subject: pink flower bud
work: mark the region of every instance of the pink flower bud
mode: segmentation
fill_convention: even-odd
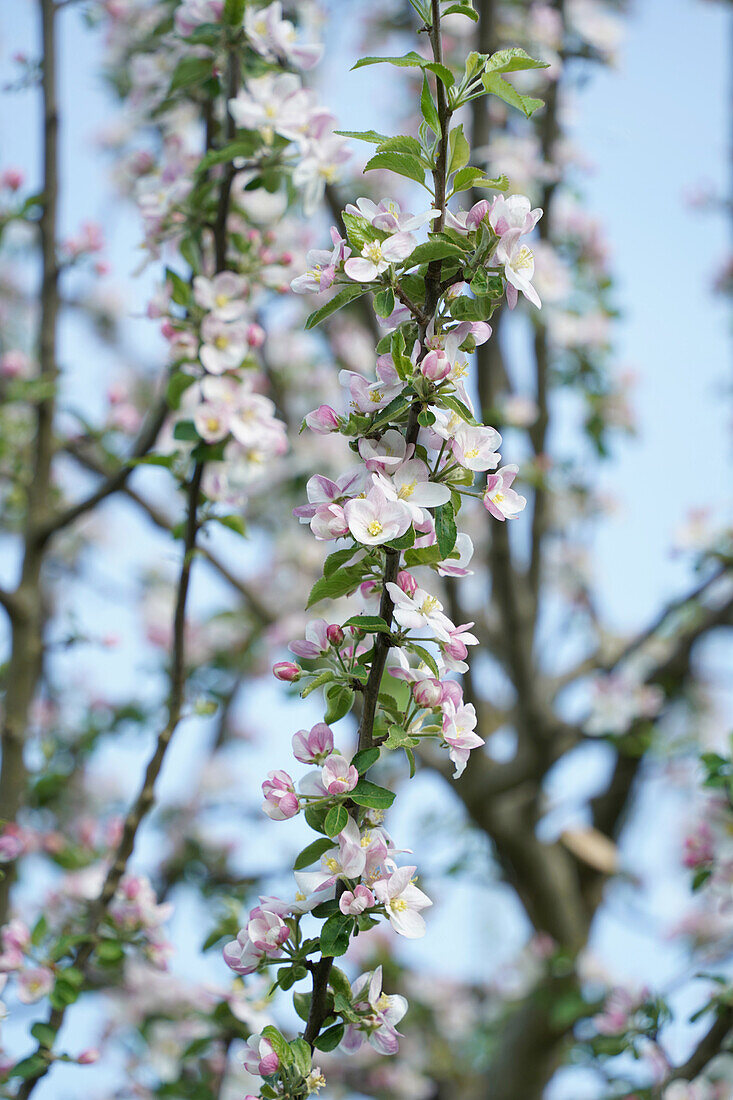
[[[441,683],[436,678],[431,678],[415,682],[412,691],[413,697],[416,703],[421,707],[430,708],[436,707],[441,703],[443,696],[443,691]]]
[[[346,915],[360,915],[365,909],[370,908],[375,904],[375,899],[373,893],[364,884],[358,884],[353,892],[349,891],[345,891],[341,896],[339,900],[340,911]]]
[[[345,758],[337,753],[329,757],[322,769],[322,781],[329,794],[334,795],[344,794],[354,789],[359,779],[358,771],[353,765],[349,765]]]
[[[171,341],[177,337],[177,331],[169,320],[165,320],[161,326],[161,333],[166,340]]]
[[[24,174],[19,168],[9,168],[4,171],[0,177],[0,185],[16,192],[22,185],[24,181]]]
[[[88,1048],[80,1053],[77,1059],[77,1063],[83,1065],[94,1064],[100,1059],[100,1051],[95,1048]]]
[[[294,787],[294,782],[288,773],[282,770],[269,772],[267,779],[261,784],[265,800],[261,809],[273,820],[284,820],[297,815],[299,808],[299,802]]]
[[[456,707],[463,705],[463,692],[460,683],[454,680],[446,680],[441,682],[441,690],[442,694],[441,705],[450,702]]]
[[[302,730],[296,732],[293,736],[292,741],[293,753],[296,759],[304,763],[321,763],[330,756],[333,751],[334,745],[333,733],[329,726],[322,722],[313,726],[310,731]]]
[[[423,375],[429,380],[435,382],[442,381],[450,372],[451,368],[449,360],[442,350],[431,350],[425,356],[420,364],[420,369]]]
[[[251,323],[247,329],[246,338],[249,347],[255,349],[262,347],[265,341],[265,334],[264,330],[259,324]]]
[[[337,623],[327,626],[326,635],[329,641],[333,645],[340,646],[344,640],[344,631]]]
[[[476,203],[470,210],[467,215],[466,224],[468,230],[475,230],[488,215],[490,208],[490,204],[489,200],[483,199]]]
[[[307,414],[305,418],[305,423],[311,430],[317,434],[327,434],[339,430],[339,419],[334,409],[330,406],[324,404]]]
[[[274,665],[272,670],[275,677],[280,680],[286,682],[296,682],[300,677],[301,671],[298,665],[293,662],[287,661],[281,661]]]
[[[26,355],[22,351],[15,349],[10,349],[0,359],[0,373],[3,377],[10,378],[21,377],[28,373],[30,366],[30,361]]]
[[[397,579],[397,583],[404,593],[410,596],[413,596],[417,588],[417,582],[415,579],[409,572],[403,570],[398,573]]]

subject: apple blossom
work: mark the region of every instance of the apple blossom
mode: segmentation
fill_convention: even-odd
[[[24,1004],[31,1004],[40,1000],[50,992],[54,985],[55,980],[53,972],[47,967],[40,966],[30,968],[23,971],[18,975],[17,998]]]
[[[360,455],[364,461],[368,471],[372,472],[393,473],[406,459],[410,458],[404,436],[394,429],[390,429],[377,439],[367,437],[359,440],[358,446]]]
[[[322,405],[306,415],[305,422],[309,429],[317,434],[330,434],[328,433],[339,431],[341,424],[340,419],[333,408],[328,405]]]
[[[462,704],[458,706],[451,700],[447,700],[443,706],[443,738],[449,746],[449,754],[456,767],[453,778],[458,778],[464,771],[471,750],[484,744],[484,740],[474,732],[477,722],[477,717],[473,704]]]
[[[380,545],[402,536],[410,526],[412,518],[410,509],[397,499],[389,499],[381,488],[375,485],[367,494],[365,498],[356,498],[348,501],[344,508],[344,516],[350,532],[356,540],[364,545],[373,546]]]
[[[390,477],[380,473],[373,474],[373,482],[383,493],[388,500],[403,503],[409,510],[412,522],[420,523],[423,518],[423,509],[432,508],[447,503],[450,499],[450,490],[447,485],[429,480],[430,473],[425,463],[420,459],[410,459],[399,467]]]
[[[503,265],[507,281],[507,302],[511,310],[516,306],[519,290],[536,308],[541,308],[541,301],[531,281],[534,270],[534,258],[531,249],[520,241],[522,231],[518,229],[510,229],[501,237],[496,250],[496,260]]]
[[[389,1055],[396,1053],[399,1048],[399,1034],[396,1030],[396,1026],[407,1012],[408,1004],[404,997],[397,995],[385,995],[382,990],[382,967],[378,966],[373,972],[360,975],[351,986],[354,1008],[361,1018],[359,1024],[348,1024],[340,1047],[349,1053],[355,1053],[360,1049],[365,1038],[378,1053]]]
[[[375,899],[371,890],[363,884],[357,884],[353,892],[348,890],[343,893],[339,900],[339,907],[342,913],[346,915],[359,915],[367,909],[373,907],[375,903]]]
[[[318,44],[306,45],[297,43],[295,27],[282,16],[282,2],[275,0],[269,6],[260,9],[246,8],[244,18],[244,28],[249,41],[254,49],[266,58],[283,59],[299,69],[308,70],[318,63],[324,48]]]
[[[277,1072],[279,1065],[279,1059],[268,1039],[257,1036],[252,1036],[247,1041],[242,1057],[245,1068],[252,1074],[267,1077]]]
[[[322,780],[325,788],[330,795],[336,795],[346,793],[354,789],[359,779],[359,773],[355,767],[347,762],[344,757],[338,754],[332,754],[322,767]]]
[[[497,449],[501,444],[501,435],[492,427],[474,426],[466,424],[460,427],[451,441],[451,449],[454,457],[463,467],[475,471],[494,470],[502,459]]]
[[[500,520],[512,519],[519,515],[526,505],[526,499],[510,487],[518,472],[518,466],[512,464],[502,468],[494,474],[489,474],[483,498],[484,505],[491,515]]]
[[[425,934],[425,920],[419,913],[423,909],[432,905],[432,901],[412,882],[417,869],[415,866],[398,868],[386,878],[375,882],[373,889],[376,898],[385,908],[388,917],[392,926],[398,934],[410,939],[419,938]]]
[[[406,260],[414,250],[417,242],[413,235],[407,232],[396,232],[382,241],[377,239],[366,243],[362,249],[360,257],[352,257],[345,262],[344,269],[348,277],[357,282],[372,282],[392,265]]]
[[[299,803],[292,778],[284,770],[278,770],[268,773],[268,779],[263,782],[262,788],[265,799],[262,807],[267,816],[274,820],[283,820],[295,816],[299,810]]]
[[[408,630],[426,628],[430,630],[442,641],[450,640],[451,621],[443,614],[443,605],[438,599],[419,587],[415,589],[414,594],[409,595],[393,582],[388,582],[386,586],[394,604],[394,618],[398,624]]]
[[[292,741],[293,753],[296,759],[304,763],[321,764],[333,752],[334,746],[333,732],[326,723],[320,722],[313,726],[310,731],[300,730],[293,735]]]
[[[519,230],[521,235],[530,233],[544,213],[540,208],[531,209],[530,200],[525,196],[516,194],[507,196],[498,194],[493,201],[489,213],[489,223],[499,238],[504,237],[510,230]]]
[[[204,309],[223,321],[232,321],[241,319],[245,311],[244,297],[247,289],[247,281],[232,271],[221,272],[210,279],[197,275],[193,281],[194,301]]]
[[[276,678],[285,682],[295,682],[301,677],[301,671],[298,665],[289,661],[283,661],[274,663],[272,671]]]

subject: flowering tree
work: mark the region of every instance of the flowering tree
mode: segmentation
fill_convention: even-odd
[[[58,231],[57,3],[39,0],[44,61],[21,60],[21,83],[42,82],[45,175],[38,194],[25,195],[21,173],[5,172],[3,225],[11,253],[36,228],[43,273],[37,309],[25,273],[6,276],[18,315],[3,317],[3,469],[9,541],[18,557],[18,582],[0,592],[10,628],[3,717],[2,966],[11,999],[45,1009],[3,1063],[7,1096],[39,1095],[66,1062],[95,1062],[97,1049],[68,1054],[75,1001],[102,990],[129,1014],[136,1041],[127,1071],[136,1095],[304,1097],[323,1088],[383,1095],[539,1097],[564,1061],[593,1066],[595,1095],[723,1098],[719,1058],[732,1030],[724,935],[717,934],[711,986],[698,1006],[709,1027],[690,1055],[678,1060],[664,1051],[672,1004],[661,992],[608,986],[589,970],[585,944],[622,868],[614,841],[655,749],[698,702],[689,690],[696,641],[731,620],[730,555],[721,538],[702,551],[697,585],[635,637],[610,644],[570,538],[593,508],[587,453],[549,455],[557,386],[581,402],[586,441],[601,456],[624,407],[608,378],[608,277],[596,229],[568,199],[562,109],[575,64],[603,62],[609,52],[608,13],[592,4],[409,3],[370,10],[371,32],[398,36],[404,53],[360,59],[356,67],[389,64],[411,85],[417,115],[382,126],[412,133],[342,132],[306,80],[321,56],[312,25],[296,29],[279,5],[212,0],[91,6],[106,30],[107,68],[126,115],[114,142],[116,178],[140,210],[147,264],[161,276],[146,312],[160,321],[169,356],[163,375],[114,390],[103,429],[73,411],[60,377],[59,313],[77,309],[116,347],[120,333],[83,281],[104,272],[101,234],[91,223],[67,240]],[[442,776],[492,850],[534,933],[521,994],[420,984],[400,964],[379,926],[409,940],[424,936],[431,899],[416,879],[417,866],[386,829],[384,814],[417,774]],[[119,495],[180,544],[178,575],[169,591],[148,586],[149,633],[165,653],[165,693],[108,704],[60,689],[53,650],[89,641],[54,605],[94,539],[78,523]],[[129,868],[176,731],[193,721],[214,724],[213,760],[227,750],[237,698],[253,689],[272,650],[275,677],[292,689],[305,729],[271,731],[276,765],[262,784],[265,815],[277,822],[302,817],[312,834],[294,861],[295,888],[279,868],[277,841],[260,870],[246,875],[229,860],[232,837],[260,835],[240,788],[221,843],[205,833],[200,799],[166,806],[166,853],[149,878]],[[712,914],[729,892],[730,760],[723,750],[703,756],[709,804],[684,849],[697,891]],[[171,894],[190,884],[218,906],[199,931],[241,981],[204,988],[165,982]],[[612,755],[605,785],[588,801],[589,823],[548,842],[540,828],[554,770],[584,748]],[[136,728],[156,734],[140,787],[119,816],[100,803],[90,762],[107,741]],[[203,626],[191,611],[191,582],[204,567],[227,583],[228,603]],[[246,527],[268,541],[268,571],[258,585],[229,563]],[[531,327],[532,397],[508,358],[505,336],[518,317]],[[296,210],[314,219],[325,201],[335,221],[329,248],[305,248]],[[560,661],[542,640],[567,611],[582,657]],[[63,873],[43,896],[22,897],[39,851]],[[342,369],[317,371],[308,349],[277,342],[297,324],[321,336],[314,352]],[[351,138],[373,146],[359,184],[342,182]],[[457,995],[473,1010],[457,1041],[446,1004]],[[489,742],[510,730],[515,749],[500,763]],[[64,474],[65,460],[95,476],[91,490]],[[292,756],[311,769],[295,780],[283,755],[292,737]],[[169,509],[172,484],[186,501],[180,516]],[[392,1076],[369,1057],[396,1054]],[[321,246],[328,235],[317,220],[307,243]],[[242,920],[241,902],[262,889],[258,902]],[[479,674],[467,662],[470,646],[482,654]],[[383,190],[361,198],[375,172]],[[304,621],[303,606],[329,616]],[[336,543],[324,562],[319,542]]]

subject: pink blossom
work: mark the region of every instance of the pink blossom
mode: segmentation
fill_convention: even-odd
[[[300,677],[301,671],[298,665],[289,661],[282,661],[274,664],[272,670],[275,677],[280,680],[286,682],[296,682]]]
[[[315,513],[310,522],[311,529],[316,539],[323,541],[328,541],[345,536],[349,529],[346,521],[344,509],[341,505],[335,504],[317,506]]]
[[[362,375],[353,371],[343,370],[339,372],[339,383],[348,391],[351,405],[358,413],[371,414],[387,406],[402,390],[402,383],[398,381],[392,382],[385,382],[381,380],[371,383]],[[405,446],[404,439],[399,432],[393,430],[395,435],[400,435],[402,439],[402,448],[403,454]]]
[[[348,1024],[341,1046],[347,1053],[354,1053],[359,1050],[365,1038],[380,1054],[391,1055],[399,1050],[399,1035],[395,1026],[406,1014],[408,1007],[406,999],[398,995],[385,995],[382,990],[382,967],[380,966],[374,971],[360,975],[352,984],[352,995],[354,1007],[362,1019],[359,1024]]]
[[[302,658],[311,659],[324,655],[328,652],[330,644],[327,633],[329,624],[326,619],[316,619],[309,622],[305,628],[305,639],[292,641],[288,647],[292,653]]]
[[[477,722],[477,718],[474,706],[470,704],[462,704],[457,707],[451,699],[444,703],[443,714],[443,737],[449,747],[449,755],[456,767],[453,778],[457,778],[464,772],[471,750],[484,744],[484,740],[474,732]]]
[[[480,425],[476,426],[465,424],[458,429],[451,443],[451,449],[456,460],[464,467],[473,471],[483,471],[496,469],[501,458],[497,448],[501,445],[501,435],[493,428]]]
[[[381,473],[373,473],[373,484],[383,491],[387,499],[404,505],[409,509],[413,524],[423,521],[423,509],[436,507],[450,500],[450,490],[447,485],[429,480],[430,472],[426,464],[421,459],[412,458],[400,466],[391,476]]]
[[[329,794],[334,795],[344,794],[354,789],[359,779],[358,771],[353,765],[349,765],[345,758],[338,754],[332,754],[322,767],[322,781]]]
[[[268,772],[268,778],[261,784],[265,799],[262,809],[273,820],[284,820],[295,816],[299,809],[299,803],[292,778],[283,770]]]
[[[328,405],[322,405],[305,416],[305,423],[310,429],[317,434],[328,434],[339,430],[341,421],[333,408]]]
[[[451,367],[450,361],[443,350],[430,350],[420,362],[420,372],[429,380],[435,382],[440,382],[450,373]]]
[[[374,893],[379,902],[384,906],[391,924],[397,933],[407,938],[419,938],[425,934],[425,922],[419,911],[431,905],[432,901],[412,883],[412,879],[416,871],[416,866],[399,868],[386,878],[378,881],[374,884]]]
[[[344,263],[345,274],[354,281],[364,283],[373,281],[393,264],[399,264],[408,258],[418,243],[410,232],[397,232],[382,240],[376,239],[368,242],[363,246],[360,257],[352,257]]]
[[[243,1060],[245,1067],[249,1073],[265,1077],[274,1074],[279,1069],[279,1059],[270,1042],[266,1039],[259,1036],[253,1036],[248,1039],[243,1055]]]
[[[378,439],[362,438],[358,442],[359,453],[369,472],[390,473],[396,471],[409,456],[405,439],[401,432],[394,429],[390,429]]]
[[[210,279],[197,275],[193,281],[194,299],[199,306],[222,321],[231,321],[238,320],[243,316],[245,309],[244,299],[247,289],[247,282],[243,277],[233,272],[225,271],[217,274]]]
[[[496,260],[503,265],[507,283],[507,302],[511,310],[516,306],[519,290],[536,308],[541,308],[541,301],[531,281],[534,270],[534,257],[531,249],[520,241],[521,231],[517,229],[510,229],[499,241],[496,251]]]
[[[254,49],[263,56],[269,59],[289,61],[294,67],[304,70],[310,69],[319,62],[324,48],[318,44],[298,44],[296,40],[296,32],[292,23],[282,17],[282,3],[278,0],[264,8],[254,9],[247,5],[245,10],[244,27],[249,42]]]
[[[526,498],[519,494],[511,488],[512,483],[518,472],[518,466],[513,464],[502,468],[493,474],[489,474],[483,498],[484,505],[491,515],[502,521],[515,518],[519,515],[526,505]]]
[[[281,946],[291,935],[291,928],[283,922],[280,916],[270,911],[263,910],[258,907],[252,911],[247,927],[247,933],[255,949],[269,955],[279,954]]]
[[[79,1065],[90,1065],[96,1063],[101,1056],[99,1049],[95,1048],[87,1048],[78,1055],[76,1060]]]
[[[4,170],[0,176],[0,186],[7,188],[13,191],[17,191],[23,184],[25,178],[23,171],[17,168],[11,167]]]
[[[341,896],[339,900],[339,907],[342,913],[355,916],[361,914],[365,909],[370,908],[375,905],[375,899],[371,890],[363,884],[358,884],[353,891],[345,891]]]
[[[502,237],[512,230],[518,230],[521,235],[529,233],[534,227],[542,216],[544,212],[539,208],[531,209],[531,202],[526,196],[520,195],[505,196],[500,194],[493,200],[489,214],[489,223],[499,237]]]
[[[362,217],[370,224],[380,230],[393,233],[398,231],[407,232],[425,225],[439,216],[439,212],[432,207],[418,215],[413,215],[402,211],[399,203],[395,200],[383,199],[377,204],[367,198],[358,198],[355,205],[349,203],[345,209],[345,213],[358,217]]]
[[[443,613],[443,605],[438,599],[419,587],[415,589],[413,595],[408,595],[396,584],[388,582],[386,587],[394,603],[394,617],[396,622],[406,629],[429,629],[440,639],[447,642],[450,638],[450,631],[454,626]]]
[[[31,1004],[37,1002],[48,994],[54,986],[54,974],[49,968],[41,966],[27,969],[18,975],[17,997],[23,1004]]]
[[[425,708],[433,708],[440,705],[443,695],[442,687],[439,681],[432,677],[415,683],[412,690],[413,698],[418,705]]]
[[[296,732],[293,736],[292,741],[293,753],[296,759],[304,763],[321,764],[333,752],[334,744],[333,732],[326,723],[320,722],[313,726],[310,731],[302,730]]]
[[[344,515],[350,532],[357,542],[370,546],[383,544],[403,535],[411,525],[412,516],[409,507],[397,500],[390,500],[381,488],[374,486],[365,498],[358,498],[348,501],[344,508]]]

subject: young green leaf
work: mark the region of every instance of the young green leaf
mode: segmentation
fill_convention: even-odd
[[[394,793],[367,780],[361,778],[350,794],[351,799],[357,804],[368,808],[385,809],[392,805],[395,797]]]
[[[365,293],[366,289],[357,283],[352,286],[348,286],[339,291],[331,300],[319,309],[310,314],[305,323],[305,329],[311,329],[315,327],[328,317]]]

